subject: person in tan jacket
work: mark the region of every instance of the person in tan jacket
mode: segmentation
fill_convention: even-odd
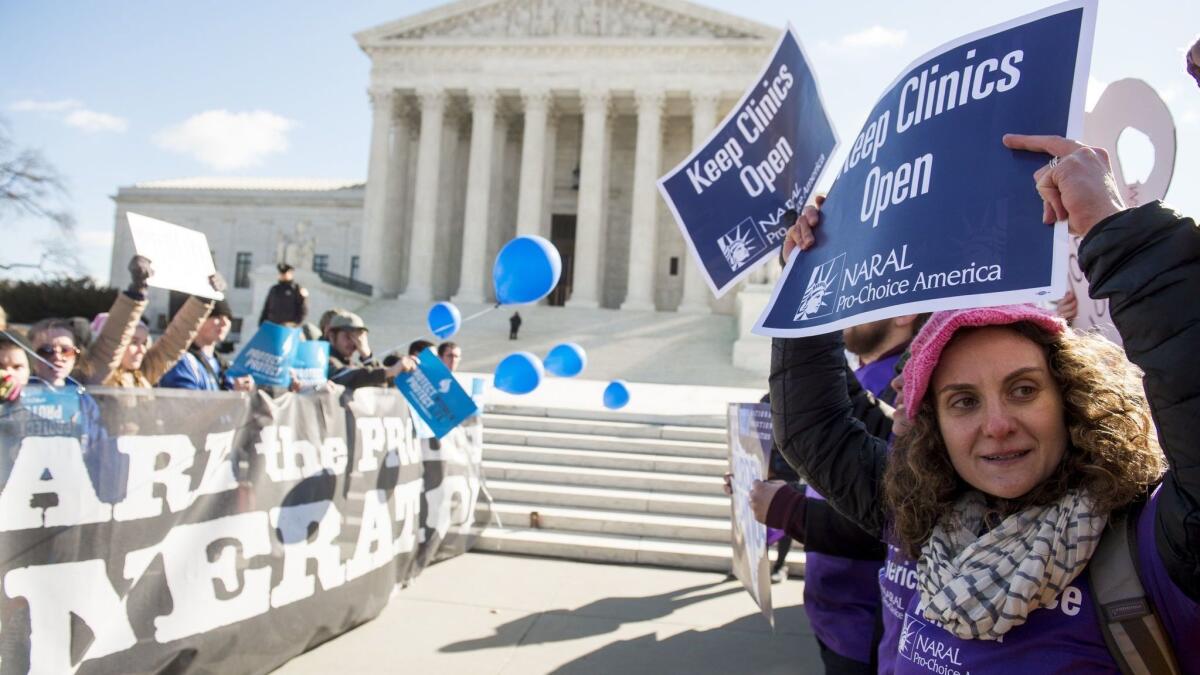
[[[120,366],[114,370],[104,382],[105,386],[150,388],[155,386],[164,374],[170,370],[186,352],[197,332],[211,311],[212,302],[194,296],[189,298],[172,320],[159,340],[153,340],[145,323],[138,321],[132,338],[125,350]]]
[[[97,337],[86,354],[92,363],[111,364],[100,378],[94,369],[88,379],[90,383],[118,387],[153,387],[158,381],[183,355],[214,305],[212,301],[192,296],[184,305],[172,320],[162,337],[157,343],[152,342],[148,328],[140,319],[148,303],[145,293],[145,281],[152,272],[149,260],[137,255],[129,265],[132,278],[131,291],[120,294],[96,331]],[[223,279],[218,273],[209,279],[214,290],[221,292],[226,287]],[[140,293],[131,292],[141,282]]]

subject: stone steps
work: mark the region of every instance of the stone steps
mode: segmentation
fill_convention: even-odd
[[[709,517],[727,517],[730,512],[729,499],[724,495],[719,493],[715,496],[610,488],[490,479],[486,480],[488,489],[494,499],[500,502],[516,502],[652,513]]]
[[[503,502],[495,504],[493,509],[504,527],[534,527],[531,513],[537,513],[540,528],[550,530],[651,537],[665,539],[679,539],[728,544],[731,538],[729,518],[703,517],[542,505],[531,503]]]
[[[485,412],[483,466],[489,492],[494,500],[491,525],[482,529],[477,547],[481,550],[567,558],[590,561],[653,565],[728,572],[731,561],[730,500],[722,491],[722,475],[728,468],[724,423],[711,416],[698,416],[694,419],[516,406],[494,407]],[[798,546],[788,559],[789,574],[803,574],[803,555]]]
[[[668,472],[570,466],[491,460],[486,455],[482,465],[486,479],[551,483],[562,486],[568,485],[587,486],[606,488],[618,486],[622,489],[635,489],[647,491],[710,496],[721,495],[722,481],[721,476],[701,476]]]
[[[545,556],[600,562],[651,565],[723,572],[730,572],[733,549],[728,544],[608,534],[579,533],[517,527],[490,527],[482,531],[475,545],[476,550]],[[803,576],[804,554],[798,550],[789,554],[787,565],[789,576]],[[772,560],[776,556],[773,549],[769,554]]]
[[[722,428],[695,427],[611,420],[574,419],[529,415],[505,414],[485,414],[484,419],[485,427],[492,429],[511,429],[528,431],[599,435],[632,438],[644,438],[683,441],[695,441],[724,444],[726,440],[726,430]]]
[[[614,468],[708,476],[720,476],[728,469],[728,462],[723,459],[697,458],[680,456],[542,447],[487,443],[484,447],[484,456],[494,460],[563,465],[575,467]]]
[[[594,450],[694,457],[713,459],[725,459],[727,455],[726,443],[624,437],[596,434],[541,431],[529,431],[518,429],[489,429],[485,423],[485,441],[492,444],[519,445],[568,449]]]

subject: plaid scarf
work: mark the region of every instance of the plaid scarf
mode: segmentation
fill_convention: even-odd
[[[1086,567],[1100,540],[1107,518],[1094,513],[1091,499],[1074,489],[1054,504],[1026,508],[1005,518],[998,526],[980,535],[985,528],[986,507],[983,495],[975,491],[958,500],[950,513],[938,522],[918,561],[918,585],[923,616],[962,639],[998,639],[1009,630],[1024,623],[1029,613],[1052,602]]]

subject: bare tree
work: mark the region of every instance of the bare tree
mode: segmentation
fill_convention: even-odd
[[[7,122],[0,118],[0,226],[24,216],[51,221],[59,231],[56,236],[41,242],[45,250],[38,262],[0,262],[0,269],[31,268],[49,274],[52,267],[75,274],[82,269],[76,251],[75,220],[64,204],[67,192],[63,179],[55,167],[49,163],[38,150],[27,148],[19,148],[12,138]]]

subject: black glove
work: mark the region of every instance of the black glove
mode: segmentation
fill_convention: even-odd
[[[223,293],[227,286],[226,280],[219,272],[209,276],[209,282],[214,291],[218,293]]]
[[[138,299],[143,299],[148,288],[148,278],[153,275],[153,270],[150,259],[136,254],[131,260],[128,266],[131,278],[130,284],[127,290],[129,295]]]

